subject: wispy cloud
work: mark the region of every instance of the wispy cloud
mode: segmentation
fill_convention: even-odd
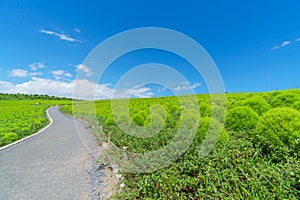
[[[10,71],[9,72],[9,76],[14,77],[20,78],[24,78],[30,76],[39,76],[44,74],[41,72],[35,71],[38,69],[45,67],[44,65],[40,65],[40,63],[36,63],[29,65],[29,66],[32,71],[30,71],[22,69],[13,69]]]
[[[41,72],[29,72],[29,75],[32,76],[40,76],[44,74]]]
[[[27,70],[19,69],[14,69],[9,72],[9,76],[13,77],[17,77],[22,78],[27,77],[29,74]]]
[[[82,64],[79,64],[76,66],[76,70],[79,71],[83,72],[86,76],[90,76],[94,74],[93,73],[91,69],[87,66]]]
[[[202,83],[196,83],[192,85],[189,85],[191,84],[187,82],[183,82],[182,85],[176,86],[174,89],[175,91],[179,91],[190,90],[194,89],[202,85],[200,84]]]
[[[82,31],[78,28],[74,28],[73,30],[78,33],[80,33]]]
[[[118,97],[119,98],[127,98],[132,97],[145,98],[149,98],[153,96],[155,94],[152,91],[152,89],[148,87],[142,87],[134,86],[134,87],[129,89],[125,89],[121,92],[119,91],[115,92],[114,96]]]
[[[36,71],[39,69],[45,68],[46,67],[43,63],[39,62],[36,62],[29,65],[29,66],[31,70]]]
[[[83,42],[77,39],[75,39],[66,34],[62,33],[58,33],[56,32],[43,29],[40,30],[38,30],[39,32],[44,33],[49,35],[53,35],[58,37],[61,41],[62,40],[70,42]]]
[[[300,40],[300,38],[298,38],[294,41],[299,42]]]
[[[60,80],[66,77],[69,78],[73,77],[71,76],[73,75],[63,70],[55,70],[50,72],[52,73],[50,74],[53,74],[56,80]]]
[[[274,50],[275,50],[286,46],[290,44],[292,42],[288,40],[283,42],[279,45],[277,46],[275,46],[271,49]]]

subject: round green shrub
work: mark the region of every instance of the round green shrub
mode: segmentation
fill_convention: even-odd
[[[293,108],[299,111],[300,111],[300,100],[298,101],[296,101],[292,106]]]
[[[137,124],[137,125],[142,126],[144,125],[145,121],[144,113],[142,112],[139,112],[135,113],[132,117],[132,121]]]
[[[113,117],[110,117],[105,120],[105,124],[106,126],[110,126],[115,124],[115,121]]]
[[[200,142],[201,143],[203,139],[207,136],[207,133],[211,134],[210,137],[217,137],[218,135],[217,141],[224,143],[228,141],[229,139],[229,135],[225,128],[224,127],[217,119],[209,117],[203,117],[205,118],[201,118],[199,122],[199,127],[197,132],[196,141]]]
[[[165,109],[160,105],[153,105],[155,106],[151,106],[149,111],[149,115],[155,115],[153,114],[157,115],[155,114],[159,115],[164,119],[165,119],[167,114],[166,113]],[[147,117],[149,117],[144,115],[145,120]]]
[[[205,113],[207,109],[210,105],[210,104],[203,102],[199,104],[199,109],[201,116],[205,116]]]
[[[250,130],[255,128],[257,123],[259,119],[259,115],[254,111],[250,108],[245,106],[239,106],[232,109],[228,112],[226,116],[225,125],[227,129],[237,131],[246,130]]]
[[[178,108],[180,107],[176,105],[172,105],[169,110],[169,114],[173,121],[177,121],[180,116],[181,112],[180,108]]]
[[[207,117],[212,117],[212,116],[220,122],[224,123],[225,117],[225,108],[221,107],[222,106],[213,105],[212,106],[208,106],[205,111],[204,116]],[[212,113],[213,111],[213,115]]]
[[[162,117],[161,115],[157,114],[153,114],[149,116],[146,120],[144,124],[144,125],[146,128],[148,132],[155,133],[159,132],[164,126],[165,125],[165,121]]]
[[[181,113],[181,115],[179,121],[177,123],[177,128],[181,127],[183,129],[189,130],[193,130],[197,128],[199,124],[200,115],[198,110],[192,109],[183,109]]]
[[[272,99],[271,104],[274,107],[289,107],[297,101],[300,100],[300,94],[295,93],[291,91],[286,91],[288,92],[283,92],[279,94]]]
[[[31,131],[30,127],[23,127],[21,130],[21,134],[24,135],[25,135],[31,132]]]
[[[298,148],[300,144],[300,112],[294,109],[286,107],[282,107],[276,108],[270,110],[263,115],[258,124],[256,128],[256,134],[263,136],[276,145],[285,145],[283,144],[291,145],[298,141]]]
[[[172,105],[169,110],[170,110],[170,113],[178,114],[179,110],[180,112],[179,106],[175,105]]]
[[[2,140],[3,138],[3,142],[4,144],[8,144],[13,142],[17,140],[18,140],[18,135],[12,132],[8,133],[7,133],[3,136]]]
[[[38,128],[39,127],[41,127],[42,123],[40,120],[41,119],[35,119],[34,122],[34,126]]]
[[[243,101],[242,104],[244,106],[246,106],[254,110],[254,111],[260,115],[262,115],[262,114],[270,109],[271,109],[271,105],[269,105],[265,99],[263,97],[259,96],[255,96]]]
[[[129,114],[125,112],[124,112],[122,113],[121,113],[118,115],[116,121],[117,119],[117,124],[120,126],[126,128],[124,127],[129,127],[130,123],[130,121],[131,119]]]

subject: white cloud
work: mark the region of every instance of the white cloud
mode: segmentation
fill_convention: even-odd
[[[90,68],[85,65],[81,64],[79,64],[76,66],[76,70],[79,71],[83,72],[86,76],[90,76],[94,74],[93,73]]]
[[[196,88],[202,85],[200,84],[202,83],[196,83],[192,85],[189,85],[191,84],[187,82],[183,82],[182,85],[178,86],[175,87],[174,90],[177,91],[191,90]]]
[[[132,97],[145,98],[149,98],[153,96],[154,94],[151,90],[151,88],[143,87],[138,87],[140,88],[134,87],[130,89],[126,89],[121,92],[118,91],[118,93],[113,95],[115,96],[113,97],[120,98],[127,98]]]
[[[78,28],[74,28],[73,30],[78,33],[80,33],[82,31]]]
[[[63,70],[57,70],[50,72],[54,75],[58,76],[62,76],[69,77],[69,78],[73,76],[69,73]]]
[[[52,73],[50,74],[53,74],[56,80],[59,80],[65,77],[70,78],[73,76],[69,73],[63,70],[55,70],[50,72]]]
[[[291,43],[291,41],[285,41],[280,45],[283,47]]]
[[[49,35],[53,35],[59,37],[60,40],[62,40],[70,42],[83,42],[77,39],[75,39],[66,34],[62,33],[56,33],[56,32],[43,29],[42,29],[40,30],[39,31],[39,32],[44,33]]]
[[[300,38],[298,38],[294,41],[299,42],[300,40]]]
[[[283,42],[278,46],[273,47],[272,50],[275,50],[286,46],[290,44],[292,42],[290,41],[285,41]]]
[[[46,67],[43,63],[39,62],[36,62],[29,65],[29,66],[31,70],[35,71],[39,69],[45,68]]]
[[[14,86],[12,83],[3,81],[0,81],[0,92],[4,93],[8,93],[5,91],[10,91]]]
[[[36,72],[38,71],[30,72],[26,71],[28,70],[20,69],[14,69],[9,72],[9,76],[13,77],[24,78],[30,76],[39,76],[43,74],[42,72]]]
[[[32,76],[40,76],[44,74],[41,72],[30,72],[29,75]]]
[[[25,77],[29,75],[27,70],[19,69],[14,69],[9,72],[9,76],[14,77]]]
[[[3,93],[13,93],[34,94],[44,94],[56,96],[72,97],[73,96],[73,92],[74,86],[75,81],[70,82],[66,82],[48,79],[39,78],[33,77],[31,80],[20,84],[15,84],[8,82],[0,81],[0,92]]]
[[[12,93],[35,94],[45,94],[53,96],[73,97],[73,93],[75,98],[80,99],[109,99],[113,97],[116,98],[128,98],[132,96],[143,98],[154,96],[150,88],[143,87],[139,88],[126,89],[119,91],[112,88],[110,84],[97,84],[85,79],[79,79],[67,82],[66,81],[46,79],[42,78],[32,77],[32,80],[19,84],[14,84],[10,82],[0,81],[0,93]],[[76,84],[76,90],[74,90]]]
[[[19,84],[11,84],[11,86],[7,93],[15,93],[36,94],[44,94],[57,96],[61,96],[72,97],[73,85],[72,83],[63,82],[47,79],[45,79],[33,77],[30,81]]]
[[[109,84],[97,84],[90,81],[86,79],[78,79],[72,82],[75,85],[74,96],[77,99],[108,99],[112,98],[113,94],[115,90],[109,87],[111,85]]]

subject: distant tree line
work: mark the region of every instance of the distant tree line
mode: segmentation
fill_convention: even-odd
[[[22,94],[18,93],[16,94],[0,93],[0,100],[40,100],[71,100],[71,98],[61,97],[45,95],[33,94]]]

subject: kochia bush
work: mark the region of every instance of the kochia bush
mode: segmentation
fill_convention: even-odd
[[[198,128],[196,141],[201,141],[206,137],[217,137],[219,138],[214,138],[218,141],[223,143],[228,141],[229,137],[229,135],[227,131],[226,131],[224,127],[217,119],[209,117],[203,117],[205,118],[201,118],[199,122],[199,128]],[[211,134],[212,135],[207,135],[207,133]]]
[[[199,104],[199,109],[201,116],[205,116],[207,108],[210,107],[210,104],[203,102]]]
[[[108,117],[105,121],[105,125],[108,126],[114,125],[115,123],[115,121],[113,117]]]
[[[291,91],[285,91],[287,92],[283,92],[276,96],[272,99],[271,103],[273,107],[289,107],[297,101],[299,101],[300,99],[300,93],[295,92]]]
[[[13,142],[17,140],[18,140],[18,135],[16,133],[10,132],[11,133],[7,133],[3,136],[2,140],[3,138],[3,143],[6,144],[12,143]]]
[[[225,108],[220,106],[214,105],[210,106],[210,104],[206,109],[204,115],[206,117],[210,117],[212,116],[219,121],[219,122],[224,123],[225,117]]]
[[[254,110],[254,111],[260,115],[262,115],[262,114],[270,109],[271,109],[271,105],[269,105],[265,99],[263,97],[259,96],[254,96],[256,97],[252,97],[243,101],[242,100],[242,105],[245,106],[249,107]]]
[[[294,109],[285,107],[275,108],[265,113],[260,120],[257,126],[256,131],[257,134],[262,136],[269,140],[272,143],[276,145],[296,145],[297,149],[300,150],[300,112]]]
[[[161,115],[155,113],[151,115],[146,119],[144,126],[146,127],[146,130],[152,134],[153,133],[158,133],[164,126],[165,125],[165,121]]]
[[[300,111],[300,100],[296,102],[292,105],[293,108],[299,111]]]
[[[232,109],[228,112],[226,116],[225,125],[227,129],[237,131],[246,130],[250,130],[255,128],[257,123],[259,119],[259,115],[254,111],[250,108],[245,106],[239,106]]]
[[[132,121],[138,125],[141,126],[143,126],[145,122],[145,117],[143,112],[139,112],[135,113],[132,117]]]

